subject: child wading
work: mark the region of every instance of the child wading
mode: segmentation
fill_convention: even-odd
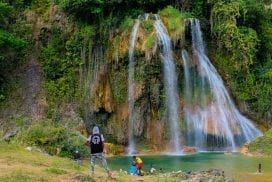
[[[111,174],[108,167],[107,162],[103,153],[104,145],[104,138],[102,134],[100,134],[99,129],[96,125],[93,129],[92,135],[90,135],[86,142],[87,145],[90,146],[91,150],[91,174],[93,177],[94,171],[94,170],[96,159],[99,159],[102,163],[103,166],[107,172],[109,177],[111,177]]]

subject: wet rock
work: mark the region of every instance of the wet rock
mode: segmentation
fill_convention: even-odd
[[[110,143],[104,143],[104,149],[106,154],[111,155],[111,154],[114,155],[120,155],[125,153],[125,147],[122,145],[118,145]]]
[[[211,170],[196,172],[185,172],[181,171],[175,172],[170,173],[170,176],[175,177],[181,178],[180,179],[180,180],[184,180],[192,182],[209,181],[209,182],[226,181],[226,182],[230,181],[225,175],[224,171],[220,169],[209,169]]]
[[[184,146],[183,148],[183,152],[186,153],[196,153],[197,152],[197,148],[196,147],[188,146]]]

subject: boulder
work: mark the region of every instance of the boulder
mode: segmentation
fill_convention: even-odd
[[[7,132],[6,133],[3,138],[3,140],[7,141],[8,142],[9,142],[11,138],[15,136],[18,132],[18,130],[19,129],[16,128],[12,129]]]
[[[248,144],[243,145],[240,149],[240,153],[246,155],[249,153],[249,148]]]

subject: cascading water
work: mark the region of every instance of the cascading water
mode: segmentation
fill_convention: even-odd
[[[262,134],[251,122],[251,121],[239,113],[228,93],[219,74],[211,63],[205,52],[205,49],[201,31],[199,21],[195,19],[191,19],[192,48],[194,56],[196,60],[196,66],[191,69],[197,69],[198,74],[196,75],[190,72],[190,69],[188,65],[189,59],[185,50],[182,51],[182,55],[184,63],[185,79],[185,98],[186,103],[184,108],[185,112],[185,117],[188,129],[187,141],[189,145],[195,146],[201,150],[230,150],[235,151],[237,147],[244,143],[252,140]],[[197,83],[192,86],[189,83]]]
[[[128,79],[128,93],[129,111],[129,123],[128,130],[129,140],[128,151],[127,151],[129,155],[132,155],[135,151],[135,146],[133,130],[134,126],[134,83],[134,51],[135,43],[137,36],[138,29],[140,24],[140,20],[138,19],[137,19],[133,27],[132,32],[130,38],[129,56],[129,60]]]
[[[158,38],[162,47],[162,49],[161,56],[163,60],[164,74],[164,80],[166,92],[167,99],[168,119],[170,123],[171,142],[171,151],[169,151],[173,153],[180,154],[181,153],[180,138],[180,132],[178,123],[179,119],[178,113],[179,109],[179,101],[177,91],[177,78],[176,74],[175,65],[173,61],[173,54],[172,50],[171,41],[166,29],[160,19],[156,15],[156,20],[154,25],[157,33]]]
[[[187,51],[183,49],[182,52],[183,65],[184,71],[184,78],[185,82],[184,99],[185,99],[184,106],[184,113],[185,121],[188,122],[190,121],[189,112],[186,110],[190,107],[190,103],[192,99],[192,91],[191,84],[189,62],[189,57]],[[187,137],[187,143],[192,143],[192,138],[189,134]],[[189,124],[191,123],[187,123],[187,127]]]
[[[147,21],[149,18],[149,13],[145,13],[144,16],[145,21]]]
[[[85,42],[84,41],[84,45],[81,51],[81,56],[82,64],[80,64],[80,71],[79,69],[80,77],[80,89],[82,92],[82,101],[84,113],[84,120],[89,122],[90,118],[90,112],[92,112],[94,108],[93,109],[94,103],[90,102],[92,97],[94,97],[93,93],[95,92],[95,85],[97,84],[98,78],[98,74],[104,64],[103,59],[104,61],[104,52],[101,45],[93,48],[91,43]]]

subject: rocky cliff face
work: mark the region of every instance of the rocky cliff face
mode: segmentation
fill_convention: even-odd
[[[85,98],[82,93],[77,100],[72,103],[66,103],[61,106],[61,115],[65,117],[76,118],[75,120],[84,120],[85,125],[90,133],[93,125],[99,125],[107,141],[124,145],[128,144],[129,105],[128,100],[128,59],[129,37],[134,20],[128,18],[125,25],[116,30],[112,30],[113,34],[109,36],[109,43],[104,52],[102,63],[98,67],[95,79],[90,82],[85,82],[88,86],[86,92],[89,92],[91,96]],[[168,148],[168,143],[170,136],[169,125],[167,119],[167,111],[165,101],[166,97],[163,79],[162,63],[159,51],[159,45],[153,25],[155,20],[153,16],[150,19],[141,24],[135,48],[135,68],[134,93],[133,98],[135,102],[135,111],[134,109],[135,121],[133,127],[133,131],[137,145],[143,145],[147,143],[151,147],[156,150],[164,150]],[[33,27],[33,38],[35,42],[35,54],[29,58],[29,65],[25,67],[26,75],[25,79],[27,83],[25,91],[26,95],[25,102],[32,107],[26,112],[29,113],[31,118],[40,119],[46,116],[46,112],[50,109],[46,100],[52,96],[46,94],[42,87],[43,81],[42,68],[38,61],[40,48],[47,45],[49,39],[52,34],[53,25],[58,25],[62,30],[70,28],[76,32],[78,27],[70,26],[66,15],[56,6],[52,6],[49,11],[49,17],[47,22],[41,21],[37,16],[31,12],[26,15],[26,19]],[[174,45],[174,56],[178,74],[178,89],[180,97],[179,104],[183,107],[183,86],[182,80],[184,75],[180,55],[180,48],[184,46],[189,46],[185,42],[185,37],[182,17],[172,17],[172,15],[163,12],[159,15],[166,26],[170,36]],[[253,116],[252,118],[267,127],[272,119],[272,111],[264,116],[252,113],[246,103],[240,103],[239,106],[243,112]],[[183,112],[181,108],[179,115],[183,118]],[[209,126],[209,131],[213,130],[213,126]],[[79,74],[78,76],[78,82],[80,82]],[[86,106],[88,109],[81,109]],[[91,58],[89,61],[94,62]]]
[[[134,109],[135,120],[133,128],[134,135],[137,139],[137,141],[148,141],[153,148],[160,149],[164,148],[162,144],[167,140],[167,128],[165,125],[164,90],[162,80],[162,73],[160,70],[160,59],[155,59],[148,61],[141,57],[136,63],[137,77],[134,85],[134,89],[135,111]],[[90,113],[90,117],[86,123],[88,125],[92,125],[96,124],[103,127],[101,127],[103,131],[108,136],[108,140],[126,145],[128,142],[128,136],[129,110],[127,94],[128,83],[127,76],[127,61],[123,60],[122,62],[120,61],[117,68],[110,64],[100,69],[97,83],[95,87],[95,94],[93,97],[95,107]]]

